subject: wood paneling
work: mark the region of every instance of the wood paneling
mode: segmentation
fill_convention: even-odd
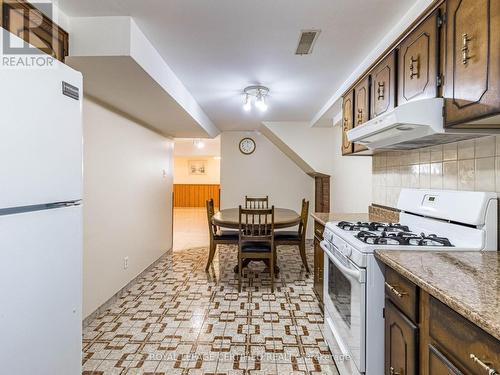
[[[220,207],[219,193],[220,189],[220,185],[210,184],[174,184],[174,207],[205,207],[207,199],[208,200],[213,198],[215,207]]]
[[[31,4],[27,1],[23,0],[0,0],[0,26],[14,34],[45,53],[63,62],[69,51],[69,37],[68,33],[58,26],[50,19],[39,11]]]

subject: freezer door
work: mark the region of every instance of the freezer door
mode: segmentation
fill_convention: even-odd
[[[79,206],[12,215],[0,216],[0,361],[2,374],[36,375],[81,374],[82,276],[82,210]]]
[[[18,69],[14,70],[0,69],[0,209],[49,203],[79,200],[82,195],[82,127],[81,123],[82,93],[82,74],[58,62],[54,62],[54,67],[43,69]],[[78,101],[63,94],[63,81],[79,89]]]

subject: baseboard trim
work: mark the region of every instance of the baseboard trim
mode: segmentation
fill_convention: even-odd
[[[162,260],[169,254],[172,252],[172,248],[165,252],[156,260],[139,274],[128,283],[116,293],[93,312],[83,319],[82,324],[82,328],[84,329],[95,319],[103,313],[113,305],[119,299],[142,277],[153,268]]]

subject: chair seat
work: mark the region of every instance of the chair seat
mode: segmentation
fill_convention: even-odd
[[[223,231],[219,231],[214,237],[214,240],[236,241],[236,243],[239,239],[239,232],[234,230],[221,230]]]
[[[301,239],[297,231],[277,231],[279,232],[275,232],[275,236],[274,237],[276,241],[300,241]]]
[[[247,252],[264,253],[271,252],[271,246],[269,243],[253,242],[250,242],[242,244],[241,250],[243,253]]]

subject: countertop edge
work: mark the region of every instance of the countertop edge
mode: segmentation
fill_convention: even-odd
[[[457,300],[449,296],[436,287],[427,282],[414,274],[408,269],[392,259],[388,255],[375,251],[374,256],[395,271],[399,273],[428,293],[474,324],[498,340],[500,340],[500,328],[486,320],[480,315]]]

